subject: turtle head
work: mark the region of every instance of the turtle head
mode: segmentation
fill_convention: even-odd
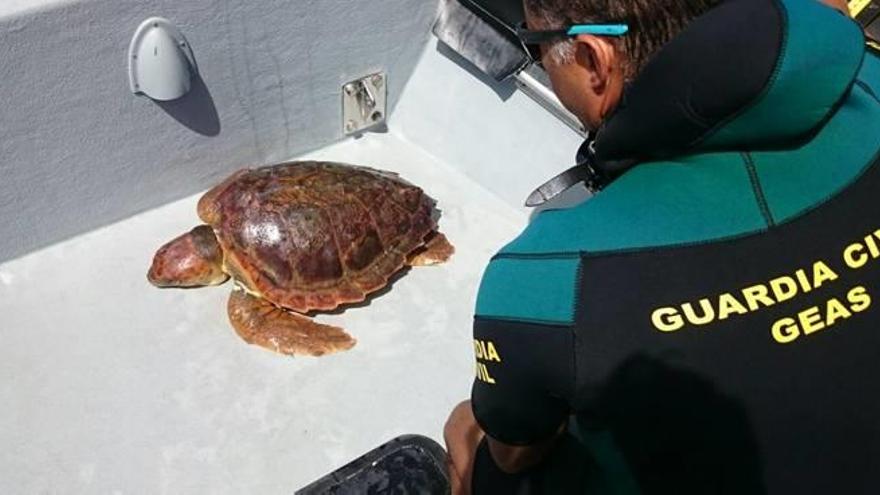
[[[207,225],[201,225],[167,243],[159,249],[155,255],[147,277],[152,284],[158,287],[194,287],[223,284],[228,278],[222,267],[223,257],[222,250],[211,227]]]

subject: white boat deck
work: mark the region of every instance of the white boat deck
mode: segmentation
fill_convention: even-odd
[[[323,358],[289,358],[243,343],[227,322],[225,307],[230,286],[195,290],[156,290],[144,277],[153,253],[161,244],[197,224],[196,195],[0,265],[0,404],[0,493],[290,493],[392,437],[406,433],[422,433],[442,442],[441,427],[452,405],[468,396],[473,369],[471,334],[472,308],[481,271],[491,255],[522,228],[526,214],[495,197],[463,174],[391,132],[347,141],[310,154],[306,157],[371,165],[394,171],[422,187],[438,201],[443,214],[440,225],[458,250],[452,261],[444,266],[413,269],[368,306],[317,318],[321,321],[343,326],[360,341],[352,351]]]

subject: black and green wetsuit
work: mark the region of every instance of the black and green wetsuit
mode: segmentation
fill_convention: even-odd
[[[616,179],[602,192],[577,207],[540,213],[520,236],[495,255],[485,273],[477,303],[474,333],[478,369],[472,395],[474,413],[487,434],[507,444],[529,445],[551,436],[569,415],[596,472],[612,481],[603,489],[610,493],[779,494],[823,493],[880,494],[880,60],[868,51],[858,24],[813,0],[728,0],[693,22],[651,60],[626,92],[625,101],[596,136],[594,156],[599,168]],[[474,480],[488,486],[480,462]]]

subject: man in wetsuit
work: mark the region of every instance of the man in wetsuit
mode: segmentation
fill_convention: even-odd
[[[455,408],[445,431],[457,492],[494,493],[653,493],[700,494],[880,493],[880,231],[880,57],[867,49],[861,29],[842,13],[815,1],[795,0],[525,0],[530,30],[565,30],[574,23],[626,23],[631,30],[620,39],[593,35],[562,36],[541,45],[543,62],[562,102],[596,133],[578,154],[608,185],[595,197],[573,208],[540,212],[523,233],[493,257],[482,279],[473,327],[478,371],[470,400]]]

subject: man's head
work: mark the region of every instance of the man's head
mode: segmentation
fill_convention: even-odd
[[[581,35],[575,38],[546,44],[541,47],[543,63],[549,75],[555,91],[564,105],[578,117],[589,129],[596,129],[618,104],[626,81],[633,79],[652,56],[664,45],[682,31],[689,22],[717,4],[721,0],[523,0],[529,29],[544,30],[565,28],[573,24],[607,22],[627,23],[630,31],[621,38]]]

